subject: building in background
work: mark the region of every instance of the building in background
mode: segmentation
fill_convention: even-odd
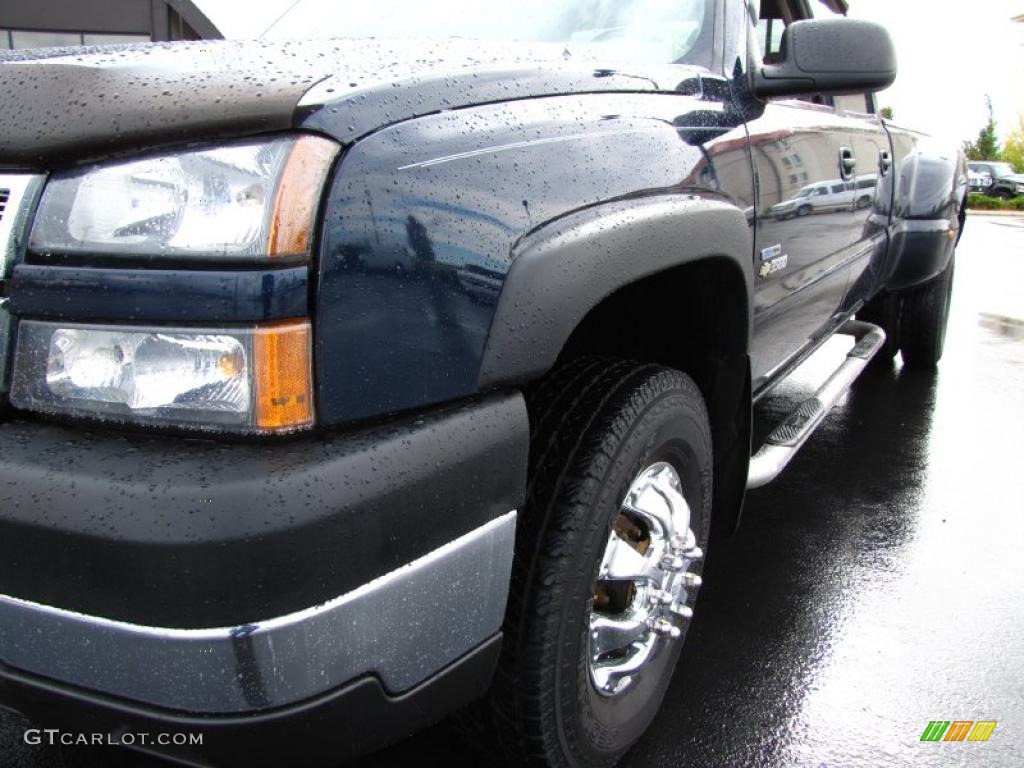
[[[109,44],[172,40],[210,39],[224,37],[215,25],[189,0],[0,0],[0,49]]]

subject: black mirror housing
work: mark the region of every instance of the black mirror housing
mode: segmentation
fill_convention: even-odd
[[[897,72],[895,49],[888,31],[880,25],[867,21],[842,18],[797,21],[786,28],[781,41],[781,62],[754,68],[754,92],[762,97],[820,93],[852,93],[883,89],[893,83]]]

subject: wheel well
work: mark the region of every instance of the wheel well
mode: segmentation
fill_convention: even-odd
[[[601,354],[658,363],[684,371],[694,379],[708,404],[714,400],[714,362],[722,356],[746,355],[748,327],[748,301],[743,279],[736,267],[723,259],[708,259],[664,271],[630,284],[607,297],[589,312],[574,330],[559,356],[559,363],[583,355]]]
[[[559,364],[583,355],[605,355],[661,364],[686,372],[695,382],[703,395],[711,423],[715,457],[715,493],[716,527],[734,528],[739,520],[750,452],[749,300],[743,275],[732,261],[722,258],[708,258],[657,273],[623,287],[601,301],[579,323],[559,354]]]

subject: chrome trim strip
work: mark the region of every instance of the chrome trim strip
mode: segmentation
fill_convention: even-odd
[[[0,189],[8,191],[9,195],[5,210],[0,218],[0,279],[7,278],[8,270],[27,235],[25,228],[26,220],[45,179],[43,174],[14,174],[0,173]]]
[[[410,563],[323,604],[244,626],[189,629],[144,626],[75,612],[0,594],[0,661],[10,666],[71,684],[163,707],[201,713],[233,713],[275,707],[307,699],[365,674],[375,674],[389,691],[402,691],[416,685],[497,632],[503,620],[511,569],[517,512],[511,511]]]

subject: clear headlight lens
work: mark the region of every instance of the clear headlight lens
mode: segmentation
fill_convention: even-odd
[[[161,423],[249,432],[292,430],[312,425],[310,349],[310,324],[302,320],[249,329],[211,330],[69,326],[50,322],[24,321],[19,326],[11,400],[18,408],[141,423]]]
[[[51,177],[42,195],[30,241],[30,249],[36,252],[189,257],[252,257],[303,256],[309,253],[316,210],[325,176],[338,148],[334,142],[316,136],[298,136],[156,155],[121,163],[96,165]]]
[[[134,410],[169,408],[184,410],[205,409],[235,413],[247,412],[250,400],[248,356],[241,340],[225,335],[190,335],[88,330],[59,328],[51,335],[45,378],[48,389],[56,396],[67,399],[83,399],[122,405]]]

